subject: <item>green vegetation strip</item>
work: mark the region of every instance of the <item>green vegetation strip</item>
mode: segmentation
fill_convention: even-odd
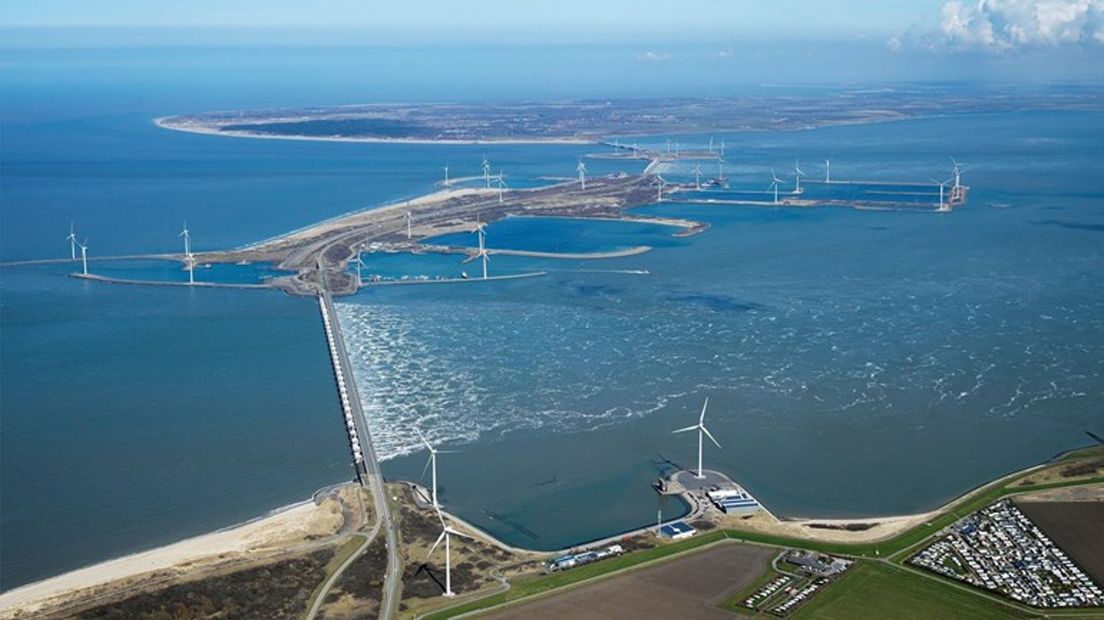
[[[448,618],[499,605],[584,581],[613,572],[629,568],[723,540],[729,537],[725,531],[716,531],[681,541],[630,553],[553,574],[519,579],[513,582],[510,590],[498,594],[434,613],[426,616],[427,620],[436,620]]]
[[[889,618],[896,620],[927,620],[935,618],[953,618],[957,620],[980,620],[1018,618],[1039,618],[1043,616],[1015,608],[942,582],[915,574],[905,569],[883,562],[861,561],[838,581],[815,595],[791,616],[791,620],[883,620]]]

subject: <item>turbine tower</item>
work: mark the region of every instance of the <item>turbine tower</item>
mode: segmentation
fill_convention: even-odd
[[[826,169],[825,172],[825,184],[831,184],[830,167],[830,159],[826,159],[825,162]]]
[[[482,260],[482,267],[483,279],[488,279],[488,267],[489,257],[485,245],[485,225],[478,221],[475,231],[478,236],[478,251],[477,256]]]
[[[79,244],[81,251],[81,255],[83,266],[83,275],[88,276],[87,250],[88,247],[87,242],[87,238],[83,243]]]
[[[185,264],[189,274],[189,283],[190,285],[195,283],[194,274],[194,269],[196,264],[196,260],[194,256],[190,251],[185,256]]]
[[[449,180],[449,176],[448,172],[450,167],[446,164],[443,168],[444,172],[444,180],[443,187],[448,188],[450,183]]]
[[[709,141],[708,148],[708,152],[712,154],[713,153],[713,149],[714,141],[713,136],[710,136]]]
[[[405,215],[408,240],[412,239],[412,215],[410,211],[407,211]]]
[[[490,173],[491,165],[484,154],[484,157],[482,163],[482,169],[486,187],[488,189],[490,189]]]
[[[944,199],[945,195],[944,189],[947,184],[951,183],[952,179],[950,179],[941,182],[933,178],[930,179],[939,186],[939,201],[937,207],[937,211],[944,212],[950,210],[949,204],[946,203]]]
[[[720,147],[719,154],[721,158],[723,158],[725,153],[725,143],[723,139],[720,143]]]
[[[695,189],[699,190],[701,189],[700,178],[702,174],[700,167],[700,165],[696,165],[693,173],[695,177]]]
[[[578,174],[578,177],[582,191],[586,189],[586,167],[581,158],[577,166],[576,170]]]
[[[450,597],[455,595],[451,588],[451,557],[450,540],[452,536],[457,536],[464,538],[472,539],[473,538],[460,532],[447,525],[439,509],[436,509],[437,515],[443,531],[427,554],[427,560],[444,539],[445,545],[445,562],[446,566],[445,585],[445,591],[442,596]]]
[[[772,183],[767,187],[768,191],[773,189],[774,195],[774,204],[779,204],[779,199],[778,195],[779,185],[782,181],[782,179],[778,178],[772,169]]]
[[[703,445],[703,441],[705,436],[709,437],[712,442],[720,449],[720,445],[704,425],[704,419],[709,400],[706,396],[700,415],[698,424],[673,431],[673,433],[679,433],[698,430],[698,471],[697,478],[700,479],[704,478],[702,461]]]
[[[187,256],[191,254],[190,243],[190,234],[185,220],[183,225],[183,229],[178,235],[178,237],[182,237],[184,241],[184,254]]]
[[[425,469],[432,467],[431,479],[432,483],[431,494],[432,502],[434,509],[438,509],[439,505],[437,491],[437,455],[444,453],[453,453],[456,451],[446,450],[438,450],[434,448],[420,432],[416,430],[418,436],[429,452],[430,456],[423,470],[422,476],[424,477]]]
[[[657,202],[661,202],[663,198],[662,193],[665,183],[663,179],[657,175],[658,182],[657,191]]]
[[[504,180],[504,174],[500,169],[500,172],[497,176],[496,182],[498,187],[498,202],[501,204],[504,198],[504,189],[508,187]]]
[[[77,245],[75,231],[73,222],[71,220],[70,227],[70,233],[65,239],[69,241],[71,250],[71,260],[76,261],[76,247]]]
[[[953,165],[952,173],[953,173],[954,186],[953,186],[955,190],[958,190],[961,186],[960,178],[961,174],[965,169],[963,165],[958,162],[952,157],[951,161]]]
[[[801,194],[802,190],[800,184],[800,178],[806,175],[800,168],[797,160],[795,158],[794,174],[795,172],[795,187],[793,191],[794,194]]]

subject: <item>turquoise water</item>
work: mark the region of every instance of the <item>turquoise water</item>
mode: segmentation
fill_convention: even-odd
[[[548,269],[548,277],[521,281],[366,290],[339,306],[388,477],[419,478],[424,462],[410,427],[461,453],[441,457],[441,490],[448,507],[513,543],[551,549],[651,522],[657,507],[676,515],[678,504],[661,505],[646,483],[673,462],[686,466],[694,457],[693,440],[668,431],[688,424],[706,393],[713,397],[709,423],[724,450],[706,449],[706,464],[729,471],[778,513],[797,515],[886,514],[925,509],[977,483],[1087,441],[1082,431],[1101,427],[1104,291],[1101,281],[1104,177],[1099,151],[1104,127],[1100,113],[1020,113],[777,134],[727,134],[727,174],[736,187],[761,188],[799,157],[811,176],[817,160],[832,157],[834,178],[883,180],[944,178],[952,155],[970,164],[971,204],[950,215],[657,204],[639,212],[706,220],[712,227],[702,235],[678,239],[657,226],[515,219],[489,227],[491,246],[584,251],[651,244],[652,253],[621,259],[576,262],[493,256],[492,274]],[[0,274],[0,588],[245,520],[352,476],[315,304],[273,292],[136,288],[69,280],[68,265],[4,268]],[[280,91],[267,71],[232,89],[248,62],[168,85],[154,62],[134,68],[116,59],[109,68],[48,63],[9,74],[1,163],[0,259],[64,257],[70,219],[94,255],[178,251],[180,224],[187,219],[197,251],[241,245],[346,212],[431,191],[446,162],[453,176],[477,174],[484,153],[518,187],[572,174],[581,149],[575,146],[442,147],[240,140],[163,131],[150,124],[154,116],[208,109],[398,97],[401,87]],[[364,255],[372,269],[388,275],[456,275],[456,256]],[[93,263],[92,272],[184,280],[177,263]],[[264,264],[211,269],[210,278],[249,282],[271,274]],[[592,174],[617,171],[622,163],[594,160]],[[689,171],[680,163],[663,174],[686,181]]]

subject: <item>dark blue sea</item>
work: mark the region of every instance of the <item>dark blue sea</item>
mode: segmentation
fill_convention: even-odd
[[[673,465],[692,465],[694,438],[669,432],[691,423],[705,395],[712,397],[707,423],[723,448],[706,447],[706,465],[729,472],[776,513],[793,516],[887,515],[926,510],[993,477],[1089,442],[1085,430],[1102,431],[1104,386],[1104,113],[1048,111],[962,116],[796,132],[716,135],[725,141],[729,192],[701,192],[706,197],[766,191],[772,171],[788,176],[796,158],[813,180],[830,157],[834,180],[923,181],[950,176],[950,155],[965,163],[971,201],[951,213],[931,213],[934,194],[915,196],[906,209],[882,211],[692,205],[675,200],[639,209],[641,214],[706,220],[709,231],[683,239],[651,224],[513,218],[488,227],[490,247],[578,252],[652,245],[649,254],[602,261],[562,261],[493,256],[491,273],[548,270],[545,278],[480,284],[369,289],[338,304],[361,391],[390,478],[418,479],[424,463],[413,429],[458,452],[441,458],[441,493],[448,508],[516,545],[551,549],[650,523],[660,502],[647,482]],[[353,476],[315,303],[274,292],[123,287],[67,279],[75,264],[2,268],[0,288],[0,589],[253,518]],[[440,100],[439,87],[412,76],[342,85],[342,70],[349,53],[312,51],[301,66],[243,52],[146,55],[6,52],[0,164],[0,260],[66,257],[70,220],[92,256],[177,251],[185,219],[199,251],[241,245],[351,211],[432,191],[446,163],[454,175],[476,174],[484,154],[518,186],[572,173],[583,147],[383,145],[239,139],[169,132],[152,125],[157,116],[215,109],[388,100]],[[385,277],[454,275],[476,269],[451,257],[365,254],[368,271]],[[91,264],[94,273],[184,281],[177,264],[154,262]],[[200,278],[249,282],[272,275],[265,264],[201,269]],[[641,164],[592,160],[592,174],[640,170]],[[690,181],[695,162],[678,162],[661,170],[668,179]],[[456,98],[511,95],[472,87]],[[710,136],[680,136],[682,144],[704,146]],[[612,95],[641,94],[618,82]],[[463,233],[445,241],[475,244]],[[665,135],[638,140],[662,146]]]

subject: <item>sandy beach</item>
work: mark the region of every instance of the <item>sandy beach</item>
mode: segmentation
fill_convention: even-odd
[[[154,123],[161,128],[181,132],[230,137],[262,139],[313,141],[395,144],[448,145],[513,145],[536,144],[583,145],[599,144],[597,140],[564,137],[552,138],[499,138],[477,139],[453,139],[393,138],[325,136],[279,135],[244,131],[224,131],[205,125],[195,124],[171,123],[169,117],[154,118]]]
[[[63,604],[67,601],[96,595],[99,591],[116,590],[148,581],[179,577],[193,571],[207,572],[216,567],[245,559],[257,559],[301,546],[321,546],[342,529],[344,522],[339,492],[347,501],[355,497],[355,487],[345,486],[320,498],[318,504],[312,499],[283,508],[265,516],[242,524],[156,548],[95,564],[22,586],[0,594],[0,618],[10,618]]]

